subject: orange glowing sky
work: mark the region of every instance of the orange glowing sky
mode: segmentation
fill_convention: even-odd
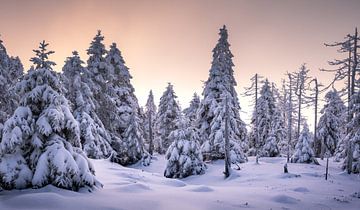
[[[29,58],[33,55],[32,49],[36,48],[39,42],[44,39],[50,43],[50,48],[56,52],[51,58],[57,63],[56,70],[60,71],[66,58],[74,50],[78,50],[83,60],[87,60],[86,49],[99,28],[105,36],[105,43],[107,47],[113,42],[117,43],[121,50],[133,77],[132,82],[141,105],[145,104],[149,90],[153,89],[156,99],[162,94],[168,82],[172,82],[183,109],[187,106],[194,92],[202,93],[202,82],[207,79],[212,57],[212,50],[218,40],[218,29],[224,24],[228,26],[231,49],[234,55],[235,75],[238,84],[237,91],[242,94],[244,86],[248,86],[250,77],[257,72],[273,81],[278,83],[286,71],[295,71],[305,61],[311,69],[311,75],[316,76],[324,83],[328,82],[333,75],[319,73],[318,68],[328,67],[326,61],[339,56],[335,50],[324,47],[323,43],[341,40],[347,33],[351,33],[360,22],[360,0],[306,0],[302,1],[288,0],[250,0],[246,1],[238,0],[178,0],[150,0],[146,1],[128,0],[98,0],[0,0],[0,33],[9,53],[20,57],[26,69],[30,66]],[[243,111],[251,113],[248,100],[240,95],[240,101]]]

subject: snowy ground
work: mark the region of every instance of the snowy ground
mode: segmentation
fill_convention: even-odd
[[[183,180],[167,179],[163,177],[163,170],[165,166],[164,156],[159,156],[149,167],[137,166],[130,168],[121,167],[106,160],[93,160],[97,173],[98,179],[104,184],[104,188],[91,193],[83,192],[79,193],[60,189],[50,186],[40,189],[33,189],[18,191],[0,191],[0,210],[42,209],[111,210],[129,209],[133,210],[137,209],[152,210],[160,209],[167,210],[179,209],[183,210],[202,209],[206,210],[249,209],[360,209],[360,177],[356,175],[347,175],[339,169],[337,163],[330,161],[330,176],[327,182],[324,178],[324,162],[320,160],[321,166],[302,164],[289,164],[289,174],[283,174],[283,164],[287,161],[283,158],[262,158],[259,165],[254,165],[254,159],[250,158],[249,162],[241,165],[242,169],[234,172],[228,180],[224,180],[222,173],[223,169],[223,161],[217,161],[208,165],[208,169],[205,175],[189,177]]]

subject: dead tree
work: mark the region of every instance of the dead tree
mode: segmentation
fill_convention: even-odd
[[[296,82],[295,89],[295,94],[297,97],[298,109],[297,116],[298,114],[297,125],[297,139],[298,139],[300,132],[302,112],[302,105],[306,105],[309,103],[308,98],[306,95],[307,93],[307,89],[305,85],[306,84],[307,84],[310,78],[308,75],[309,69],[308,70],[305,64],[302,64],[298,72],[293,73]]]
[[[318,141],[317,135],[318,107],[319,94],[323,92],[325,90],[321,89],[323,86],[322,84],[318,82],[317,78],[315,78],[311,80],[308,85],[309,85],[308,89],[310,92],[310,96],[306,98],[308,98],[308,106],[314,105],[314,150],[316,158],[321,156],[323,159],[324,145],[322,142]],[[313,83],[313,87],[312,85]]]
[[[258,129],[257,104],[258,98],[259,84],[263,83],[262,81],[263,77],[256,73],[250,80],[251,81],[251,85],[250,87],[246,87],[245,90],[244,96],[251,97],[253,97],[254,109],[254,114],[253,118],[255,119],[255,122],[251,122],[253,126],[252,125],[252,130],[253,134],[255,151],[256,158],[256,162],[258,165],[259,151],[259,134]]]
[[[347,96],[347,102],[348,106],[347,115],[347,123],[349,124],[354,116],[353,109],[352,98],[355,92],[356,74],[358,70],[358,47],[359,49],[358,42],[360,40],[358,34],[356,27],[354,35],[349,34],[345,37],[345,41],[339,42],[332,44],[325,44],[326,46],[335,47],[340,47],[338,50],[339,53],[345,53],[347,56],[343,59],[335,59],[334,61],[330,61],[329,65],[337,67],[331,70],[321,69],[324,71],[335,73],[334,78],[328,87],[333,86],[337,82],[343,82],[346,78],[346,87],[339,91],[341,94],[341,96]],[[347,159],[346,168],[349,174],[352,170],[352,162],[353,146],[351,145],[351,141],[348,141],[346,151],[347,149]],[[347,130],[347,134],[350,134],[351,129],[348,125]]]

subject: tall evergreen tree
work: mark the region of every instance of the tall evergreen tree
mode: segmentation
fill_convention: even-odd
[[[110,50],[107,52],[102,42],[104,38],[99,30],[91,43],[88,52],[89,58],[87,62],[93,88],[94,96],[96,103],[96,112],[111,136],[111,146],[114,151],[111,160],[124,165],[132,164],[136,160],[140,160],[138,152],[126,152],[125,144],[121,141],[127,141],[129,131],[127,131],[132,119],[136,120],[135,124],[140,124],[140,108],[136,97],[134,93],[134,89],[130,82],[131,76],[119,49],[114,42],[110,47]],[[140,126],[135,126],[140,133],[141,138],[143,138],[143,131]],[[140,141],[137,143],[142,145],[141,148],[143,148],[144,142],[140,138],[134,138]],[[140,148],[140,153],[145,157],[148,155]],[[125,157],[123,155],[136,155]],[[134,115],[136,117],[130,117]]]
[[[121,137],[123,143],[115,143],[113,147],[118,154],[112,160],[116,161],[120,160],[119,164],[125,165],[132,164],[142,159],[144,166],[149,164],[148,158],[149,156],[145,149],[143,135],[142,123],[140,118],[142,114],[138,101],[135,95],[135,90],[130,82],[131,76],[128,68],[125,63],[120,51],[115,43],[111,44],[110,49],[105,58],[106,62],[113,68],[114,73],[112,81],[109,84],[109,94],[112,104],[114,104],[116,112],[116,116],[109,118],[113,121],[117,121],[116,133]]]
[[[74,117],[79,122],[80,128],[80,137],[84,152],[89,156],[87,157],[99,159],[108,157],[111,153],[112,149],[109,143],[111,139],[103,124],[95,112],[95,105],[92,91],[87,82],[86,78],[88,78],[89,73],[87,69],[82,66],[83,62],[75,50],[72,57],[68,57],[63,68],[64,83],[67,91],[67,99],[71,101]]]
[[[160,103],[158,107],[158,111],[155,124],[156,128],[156,142],[157,146],[156,151],[161,154],[164,154],[169,147],[173,140],[174,139],[169,138],[171,131],[175,130],[176,126],[176,121],[179,117],[181,113],[180,108],[176,100],[177,97],[173,89],[173,85],[169,83],[165,91],[160,99]]]
[[[359,90],[360,85],[360,81],[358,79],[356,86],[356,91],[353,95],[350,102],[351,106],[351,113],[353,113],[353,116],[351,120],[347,125],[348,129],[348,133],[345,139],[345,142],[347,142],[346,153],[347,154],[345,159],[343,163],[343,169],[347,169],[348,174],[349,173],[360,173],[360,88]]]
[[[325,147],[326,151],[326,156],[328,157],[333,156],[337,147],[339,143],[340,139],[344,137],[343,133],[345,129],[344,125],[346,124],[346,108],[337,91],[333,90],[328,92],[325,96],[326,103],[321,111],[322,115],[320,118],[318,126],[318,133],[317,137],[322,143]]]
[[[10,56],[8,54],[2,40],[0,38],[0,134],[4,123],[13,113],[18,105],[19,98],[17,94],[14,90],[13,87],[21,76],[23,75],[23,67],[21,62],[19,58]],[[1,133],[0,136],[1,138]]]
[[[110,64],[105,61],[105,55],[107,52],[103,43],[104,38],[105,37],[101,35],[101,31],[99,31],[93,39],[87,52],[89,56],[87,63],[87,69],[89,70],[89,74],[84,76],[87,76],[87,82],[92,90],[94,95],[95,110],[100,119],[104,125],[110,132],[112,139],[121,138],[116,132],[118,125],[119,120],[114,120],[113,118],[117,117],[116,110],[114,103],[109,95],[109,88],[114,77],[114,70]]]
[[[165,157],[167,161],[166,168],[164,174],[165,177],[170,178],[184,178],[188,176],[194,175],[205,174],[206,167],[203,160],[197,135],[194,128],[187,119],[181,116],[176,123],[176,129],[170,133],[169,138],[173,139],[171,144],[166,153]]]
[[[229,111],[229,137],[231,146],[230,151],[233,157],[232,162],[243,162],[247,160],[243,152],[246,140],[246,129],[245,124],[240,118],[240,107],[235,87],[237,85],[234,77],[233,64],[232,59],[233,55],[229,49],[230,45],[227,40],[228,38],[228,34],[225,26],[220,29],[220,38],[213,51],[213,59],[208,79],[205,83],[205,86],[203,92],[203,99],[200,105],[197,116],[197,128],[199,129],[201,142],[203,143],[202,147],[203,153],[207,159],[223,159],[225,156],[224,146],[225,118],[225,97],[228,97]]]
[[[194,124],[196,119],[197,110],[199,109],[200,103],[200,97],[195,93],[194,92],[192,100],[190,102],[190,106],[183,110],[186,118],[189,119],[192,124]]]
[[[148,146],[148,150],[150,154],[152,154],[154,149],[155,128],[155,122],[156,118],[157,108],[154,102],[154,97],[151,89],[145,106],[144,125],[144,134],[145,142],[146,142]]]
[[[264,84],[260,92],[260,96],[258,99],[257,106],[255,109],[253,116],[251,121],[252,125],[252,128],[257,128],[258,135],[258,139],[255,145],[255,150],[260,151],[259,156],[275,156],[279,155],[279,151],[277,147],[277,142],[276,133],[279,128],[279,122],[275,121],[275,117],[279,118],[277,108],[276,110],[276,105],[274,96],[268,80],[265,80]],[[271,133],[271,138],[269,137]],[[276,120],[280,120],[280,119],[276,119]]]
[[[134,111],[130,117],[128,126],[123,134],[122,141],[116,142],[115,147],[117,150],[117,155],[112,157],[113,161],[121,164],[122,165],[126,165],[133,164],[141,160],[143,165],[146,166],[150,164],[150,156],[144,147],[144,141],[137,114],[138,113]]]
[[[135,95],[135,90],[132,85],[130,81],[132,77],[129,72],[129,70],[125,63],[120,51],[114,42],[110,47],[110,49],[105,58],[106,62],[112,66],[114,72],[113,79],[110,83],[109,92],[110,90],[110,95],[115,103],[118,112],[120,123],[118,128],[120,133],[123,133],[127,127],[130,121],[131,116],[134,111],[139,115],[140,108],[137,99]]]
[[[3,137],[0,146],[0,186],[6,189],[20,189],[30,187],[38,188],[50,184],[62,188],[74,190],[87,186],[92,187],[98,184],[94,175],[94,170],[91,164],[81,149],[80,137],[80,132],[78,124],[71,113],[70,108],[67,101],[63,95],[63,88],[58,75],[52,69],[55,63],[48,60],[48,56],[55,52],[46,50],[48,44],[42,41],[38,50],[34,50],[36,56],[31,59],[35,66],[16,84],[16,89],[21,97],[20,105],[16,110],[12,117],[6,121],[4,128]]]

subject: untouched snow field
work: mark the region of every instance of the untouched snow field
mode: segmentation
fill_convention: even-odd
[[[207,165],[208,169],[204,175],[190,177],[180,180],[163,178],[163,173],[165,166],[164,156],[157,156],[149,167],[134,165],[129,169],[105,160],[91,160],[95,166],[97,178],[104,184],[104,188],[91,193],[85,192],[74,192],[49,186],[39,189],[0,191],[0,210],[7,210],[37,210],[41,209],[76,210],[120,210],[124,209],[133,210],[141,209],[152,210],[192,210],[263,209],[360,209],[360,175],[348,175],[339,169],[338,164],[330,160],[329,179],[324,181],[325,161],[320,161],[321,166],[304,164],[289,164],[289,174],[283,174],[283,166],[286,161],[286,158],[261,158],[259,165],[254,164],[254,158],[250,157],[249,162],[241,165],[241,171],[234,170],[232,176],[225,180],[223,174],[223,161],[217,161]]]

